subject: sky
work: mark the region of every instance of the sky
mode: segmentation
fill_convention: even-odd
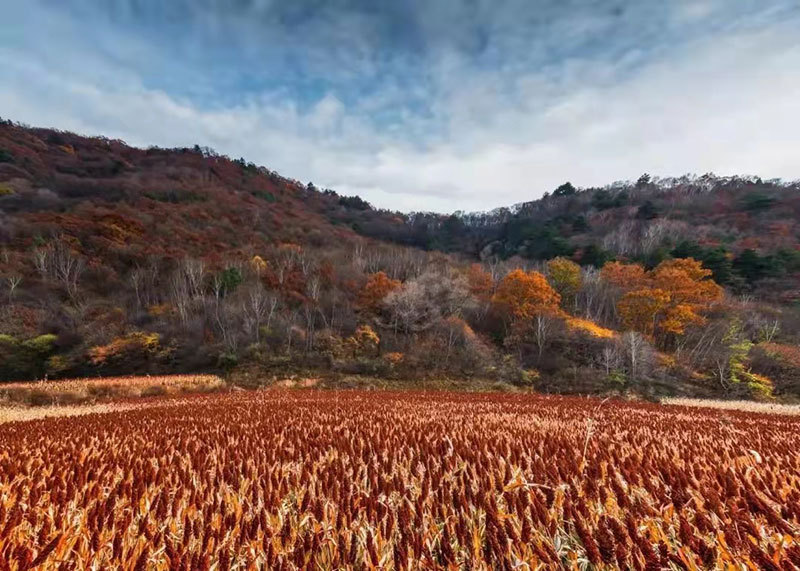
[[[122,139],[135,146],[203,146],[268,167],[288,177],[365,198],[377,207],[408,211],[477,211],[533,200],[568,180],[580,188],[636,178],[644,172],[659,176],[710,173],[800,179],[800,4],[795,0],[147,0],[0,0],[0,116],[24,123]]]

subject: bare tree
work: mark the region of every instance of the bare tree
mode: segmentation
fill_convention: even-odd
[[[383,302],[391,315],[391,327],[396,331],[400,329],[410,332],[418,332],[430,328],[440,320],[451,316],[460,317],[467,309],[475,306],[475,300],[470,291],[466,279],[461,275],[428,270],[417,278],[410,280],[401,288],[390,293]]]
[[[337,315],[341,312],[342,298],[341,293],[335,288],[329,288],[320,294],[317,305],[317,309],[322,320],[325,328],[333,330],[337,325]]]
[[[316,330],[317,318],[320,314],[319,307],[319,302],[321,291],[321,285],[319,277],[315,275],[308,280],[306,287],[306,299],[302,306],[302,314],[305,321],[305,326],[306,332],[305,336],[306,346],[306,351],[310,351],[313,347]]]
[[[135,268],[129,275],[129,280],[134,290],[135,295],[136,299],[136,307],[141,309],[142,305],[142,292],[144,284],[144,272],[139,268]]]
[[[627,372],[631,381],[639,380],[643,376],[649,373],[654,355],[653,349],[644,336],[637,332],[630,331],[623,334],[620,339],[620,345],[625,361]]]
[[[170,293],[182,323],[186,323],[189,316],[191,298],[188,286],[183,274],[180,270],[175,270],[170,276],[169,284],[170,288]]]
[[[71,300],[76,301],[78,290],[79,280],[85,268],[85,261],[82,257],[75,254],[65,241],[59,239],[34,252],[34,264],[37,269],[44,279],[57,282],[64,288]]]
[[[618,290],[603,280],[598,269],[590,267],[582,269],[582,276],[581,287],[576,297],[576,304],[578,312],[588,319],[600,323],[611,323],[616,317],[616,303],[620,294]]]
[[[637,223],[633,220],[628,220],[623,222],[612,232],[606,235],[603,239],[603,248],[624,256],[635,253],[637,249],[637,242],[636,237]]]
[[[188,294],[192,299],[200,299],[203,295],[203,289],[206,272],[205,263],[201,260],[186,258],[181,262],[181,271],[186,282],[186,286]]]
[[[364,244],[360,239],[354,245],[351,257],[351,262],[353,266],[356,270],[363,273],[366,265],[365,254],[365,249]]]
[[[71,250],[64,243],[60,243],[57,247],[53,249],[53,262],[57,278],[65,288],[70,298],[74,300],[77,295],[78,289],[78,281],[85,267],[85,263],[83,259],[73,255]]]
[[[534,339],[537,349],[537,358],[540,360],[547,343],[550,337],[553,328],[554,320],[552,316],[542,313],[540,313],[535,316],[534,321],[533,333]]]
[[[260,282],[255,282],[254,286],[250,287],[242,304],[242,309],[244,317],[244,327],[250,334],[255,343],[260,343],[261,329],[264,324],[268,328],[278,304],[278,297],[268,292]]]
[[[607,377],[614,371],[619,369],[623,366],[623,361],[620,348],[614,344],[607,344],[602,350],[597,357],[597,362],[603,369]]]
[[[37,270],[42,278],[42,279],[46,279],[49,277],[48,262],[48,252],[47,248],[39,248],[33,251],[33,258],[34,266]]]
[[[270,294],[268,300],[268,308],[266,316],[265,327],[269,330],[271,326],[272,321],[279,304],[279,297],[274,294]]]
[[[136,267],[129,275],[128,279],[135,292],[137,307],[142,308],[146,308],[161,302],[163,286],[160,282],[160,273],[157,261],[151,258],[145,265]]]
[[[307,254],[305,250],[300,250],[297,255],[297,262],[301,270],[303,276],[306,278],[311,274],[314,268],[315,262],[312,257]]]
[[[19,286],[22,281],[23,277],[17,274],[14,274],[6,276],[5,280],[8,286],[8,304],[12,303],[13,298],[15,291]]]
[[[171,296],[182,322],[186,324],[193,309],[203,300],[205,289],[206,268],[204,262],[200,260],[185,258],[171,274],[169,280],[169,288]],[[145,277],[148,277],[148,273],[139,273],[135,279],[139,280],[143,285]],[[214,282],[221,288],[222,280],[217,276]],[[154,269],[151,265],[149,277],[153,279]],[[217,293],[221,294],[221,290]]]
[[[415,281],[410,281],[401,288],[390,293],[384,300],[384,306],[388,309],[391,316],[390,327],[397,333],[400,329],[409,332],[423,330],[430,326],[434,323],[427,317],[430,310],[421,285]]]
[[[770,342],[777,336],[780,331],[780,320],[776,318],[766,316],[761,313],[755,313],[747,320],[749,321],[748,325],[755,333],[754,337],[759,341]]]
[[[662,218],[650,222],[642,231],[637,250],[639,253],[648,254],[652,252],[666,241],[670,240],[674,243],[686,236],[688,225],[683,221],[675,221]]]
[[[231,303],[225,295],[225,282],[221,274],[217,274],[212,278],[213,310],[214,322],[227,349],[233,353],[237,352],[239,344],[239,331],[241,327],[242,315],[239,304]]]
[[[281,287],[285,285],[291,273],[298,265],[302,265],[301,259],[305,260],[305,256],[300,246],[292,244],[285,244],[278,247],[274,254],[274,265],[276,278]]]
[[[286,344],[286,351],[291,354],[294,343],[295,336],[302,338],[302,329],[296,326],[298,311],[295,309],[289,309],[282,317],[282,324],[285,330]]]

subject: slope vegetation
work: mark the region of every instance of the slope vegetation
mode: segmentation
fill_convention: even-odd
[[[373,209],[366,201],[291,180],[241,159],[233,160],[206,148],[136,149],[123,142],[1,122],[0,141],[0,380],[20,380],[50,377],[232,371],[247,383],[290,374],[353,378],[465,380],[552,391],[773,398],[798,395],[798,367],[792,351],[800,339],[798,296],[800,195],[797,185],[747,178],[690,177],[615,184],[603,189],[577,189],[566,183],[541,200],[482,214],[403,214]]]

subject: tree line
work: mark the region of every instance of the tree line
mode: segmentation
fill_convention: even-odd
[[[4,333],[0,338],[0,374],[4,380],[82,375],[231,370],[253,367],[262,372],[315,371],[339,375],[365,375],[413,380],[432,376],[491,379],[501,383],[564,391],[679,391],[764,397],[794,389],[751,369],[752,351],[795,341],[800,325],[797,313],[776,313],[773,307],[731,294],[713,280],[713,272],[693,258],[671,258],[650,269],[639,263],[614,261],[595,269],[561,256],[542,263],[516,258],[478,263],[449,255],[363,241],[322,249],[281,242],[247,258],[216,260],[186,257],[177,260],[150,258],[129,268],[113,293],[98,297],[97,269],[71,245],[67,236],[59,236],[30,251],[25,273],[5,276],[2,310]]]

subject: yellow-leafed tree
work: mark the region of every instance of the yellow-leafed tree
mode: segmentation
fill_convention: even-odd
[[[548,275],[553,286],[561,297],[561,301],[565,306],[573,304],[582,283],[581,269],[579,265],[571,260],[563,257],[558,257],[549,261],[547,265]]]

